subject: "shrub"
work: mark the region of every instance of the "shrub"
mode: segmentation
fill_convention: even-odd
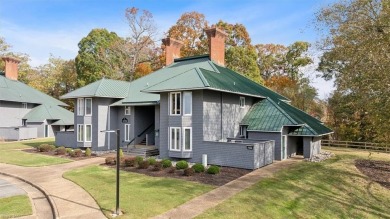
[[[143,163],[143,157],[139,156],[136,156],[135,158],[137,166],[138,164],[138,167],[141,163],[142,161]]]
[[[142,161],[139,165],[139,168],[142,169],[148,169],[150,164],[148,160],[146,160]]]
[[[116,164],[116,160],[115,157],[108,157],[105,159],[105,163],[108,165],[115,165]]]
[[[69,154],[74,150],[71,148],[66,148],[66,153]]]
[[[199,163],[197,163],[193,165],[192,168],[196,173],[200,173],[205,171],[205,167],[201,164]]]
[[[188,164],[187,161],[181,160],[182,161],[178,161],[176,164],[176,168],[179,170],[180,169],[184,169],[188,168]]]
[[[171,166],[170,168],[169,166],[168,173],[174,173],[176,170],[176,168]]]
[[[66,150],[65,147],[61,146],[62,147],[58,147],[55,151],[56,154],[59,155],[65,155],[66,154]]]
[[[217,166],[211,165],[213,166],[211,166],[207,169],[207,173],[212,174],[218,174],[220,172],[220,168]]]
[[[75,151],[73,150],[68,153],[70,157],[75,157]]]
[[[124,156],[123,151],[122,149],[121,149],[119,149],[119,156],[121,160]]]
[[[74,156],[72,157],[81,157],[82,155],[82,150],[80,149],[76,149],[72,152],[74,152]]]
[[[151,165],[155,165],[156,163],[156,159],[152,157],[151,156],[148,160],[150,164]]]
[[[125,164],[125,166],[130,167],[134,167],[136,164],[136,159],[133,157],[128,157],[130,158],[125,158],[124,162]]]
[[[91,150],[92,149],[88,148],[85,150],[85,155],[86,157],[90,157],[91,155]]]
[[[47,152],[51,151],[55,149],[55,146],[53,145],[46,144],[42,144],[38,146],[37,150],[40,152]]]
[[[190,176],[194,175],[195,171],[194,173],[194,169],[190,168],[186,168],[184,171],[184,175],[186,176]]]
[[[166,159],[165,158],[162,162],[162,167],[165,168],[172,167],[172,162],[170,160]]]
[[[162,164],[162,162],[156,162],[154,165],[153,170],[156,171],[161,171],[163,167]]]

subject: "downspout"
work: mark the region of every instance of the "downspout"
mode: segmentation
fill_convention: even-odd
[[[110,104],[108,107],[108,130],[111,130],[110,123],[111,118],[109,117],[111,117],[110,113],[111,114],[110,110],[111,108]],[[110,150],[110,135],[111,137],[110,133],[105,133],[103,134],[108,135],[108,150]]]
[[[221,110],[220,114],[221,120],[220,118],[221,122],[221,140],[225,139],[223,137],[223,96],[222,92],[220,92],[221,100]]]

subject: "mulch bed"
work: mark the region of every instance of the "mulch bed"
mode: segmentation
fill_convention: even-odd
[[[220,173],[215,175],[206,173],[207,172],[201,173],[195,173],[191,176],[184,176],[184,170],[177,170],[173,173],[169,173],[169,168],[163,169],[160,171],[153,171],[153,166],[151,166],[147,169],[141,169],[134,167],[121,167],[121,170],[138,173],[150,176],[157,177],[166,177],[175,178],[207,184],[217,186],[221,186],[229,182],[238,178],[251,172],[252,170],[241,169],[237,168],[225,167],[221,167]],[[115,168],[115,165],[109,167]]]
[[[30,149],[23,149],[22,151],[35,154],[39,154],[51,156],[61,158],[69,159],[77,161],[78,160],[83,160],[91,158],[96,157],[96,156],[92,154],[90,157],[83,156],[79,157],[72,157],[68,155],[57,155],[53,149],[53,151],[45,152],[38,152],[37,149],[32,148]]]
[[[390,189],[390,162],[383,161],[367,160],[356,160],[355,165],[361,172],[370,178],[370,180],[374,181],[378,183],[384,187],[388,189]]]

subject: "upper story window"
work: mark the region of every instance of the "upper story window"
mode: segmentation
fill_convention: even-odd
[[[81,116],[84,115],[84,98],[78,98],[77,101],[77,115]]]
[[[131,115],[131,107],[129,106],[125,106],[125,115]]]
[[[170,93],[170,114],[173,115],[180,115],[181,113],[181,93],[179,92],[172,92],[174,93]]]
[[[92,98],[86,98],[85,101],[85,115],[87,116],[91,116],[92,114]]]
[[[240,97],[240,108],[244,108],[245,106],[245,97]]]
[[[23,109],[27,109],[27,103],[22,103],[22,107]]]
[[[192,92],[183,92],[183,114],[186,115],[192,115]]]

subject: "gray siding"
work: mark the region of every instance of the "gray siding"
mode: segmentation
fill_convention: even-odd
[[[275,156],[275,160],[281,160],[281,132],[262,132],[248,131],[248,138],[250,139],[269,140],[273,140],[275,145],[274,152]]]
[[[29,103],[27,105],[27,109],[22,108],[22,103],[18,102],[0,101],[0,127],[15,127],[22,126],[22,118],[34,107],[38,105]]]
[[[321,137],[303,137],[304,148],[303,149],[304,154],[304,158],[311,158],[312,156],[317,154],[321,152]]]
[[[299,138],[300,138],[302,137],[293,136],[289,136],[287,137],[288,141],[287,154],[288,157],[295,156],[297,152],[299,145],[298,146],[299,142]]]
[[[3,140],[20,140],[37,138],[37,129],[32,127],[21,127],[17,128],[11,127],[0,127],[0,139]]]
[[[75,146],[74,142],[76,137],[76,132],[72,132],[71,131],[67,132],[58,132],[56,133],[55,144],[57,146],[62,146],[74,148]]]

